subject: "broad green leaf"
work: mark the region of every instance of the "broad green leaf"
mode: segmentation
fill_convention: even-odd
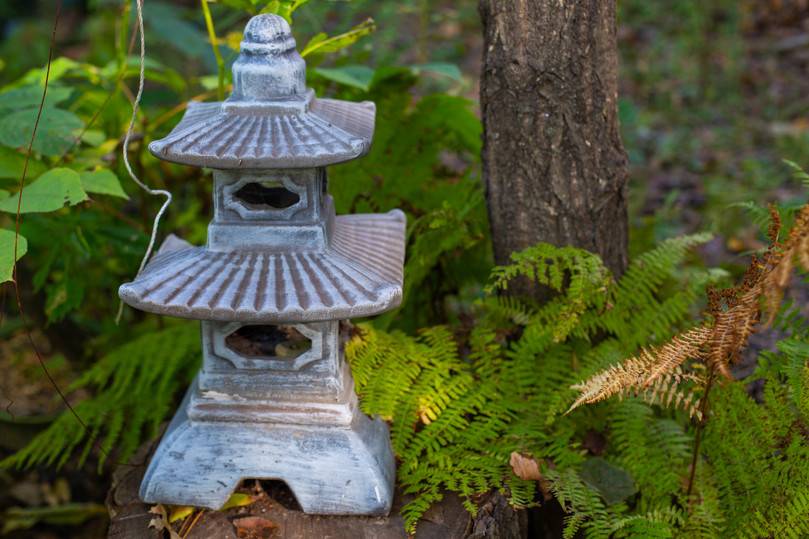
[[[19,179],[23,170],[25,160],[25,156],[21,153],[11,148],[0,146],[0,179],[6,179],[8,178]],[[28,164],[27,178],[35,178],[44,173],[46,169],[46,165],[32,156]]]
[[[64,57],[59,57],[51,62],[49,71],[47,66],[39,68],[34,68],[30,70],[21,78],[10,86],[16,87],[20,87],[28,85],[36,85],[41,89],[45,82],[46,72],[50,84],[57,81],[67,74],[87,76],[89,71],[93,70],[95,66],[80,63],[75,60]]]
[[[94,171],[88,171],[80,173],[80,178],[82,186],[85,192],[90,193],[108,195],[126,199],[129,198],[123,189],[117,176],[111,171],[107,169],[102,169]]]
[[[317,68],[312,71],[323,78],[365,91],[369,90],[375,74],[374,70],[366,66],[358,65],[350,65],[336,68]]]
[[[74,205],[80,203],[88,198],[83,188],[79,173],[66,168],[57,168],[49,171],[24,188],[22,195],[21,213],[33,213],[50,212],[62,208],[65,204]],[[18,195],[15,193],[0,201],[0,211],[16,213],[18,200]]]
[[[6,111],[10,111],[33,107],[38,107],[41,101],[43,90],[42,86],[36,85],[28,85],[0,93],[0,110]],[[56,86],[49,86],[46,96],[45,103],[45,107],[54,107],[69,98],[72,92],[71,88]]]
[[[0,283],[4,283],[12,280],[14,261],[14,250],[15,232],[10,230],[0,229]],[[27,241],[25,237],[19,235],[18,239],[16,260],[19,260],[27,251]]]
[[[613,505],[622,501],[636,493],[637,489],[631,476],[627,471],[610,463],[601,457],[594,457],[585,461],[580,472],[581,479],[599,492],[608,505]]]
[[[144,17],[147,27],[151,29],[156,40],[169,44],[189,57],[194,58],[206,58],[210,50],[206,35],[194,25],[184,19],[182,10],[176,6],[165,2],[152,1],[144,13]]]
[[[183,93],[187,86],[187,82],[177,71],[164,65],[152,58],[147,57],[144,64],[146,79],[152,82],[166,85],[171,89],[179,93]],[[125,65],[125,78],[137,78],[140,66],[140,58],[134,55],[131,55],[126,58]],[[109,61],[100,71],[100,75],[107,80],[115,80],[119,76],[120,66],[117,61]]]
[[[353,44],[363,37],[370,34],[376,30],[376,25],[373,19],[370,18],[365,21],[355,26],[347,32],[331,37],[326,38],[321,34],[316,35],[304,48],[300,55],[304,58],[311,54],[317,53],[319,54],[337,52]]]
[[[433,63],[429,63],[411,66],[417,75],[426,72],[432,73],[447,77],[456,81],[462,81],[463,77],[461,72],[458,66],[454,64],[441,62],[437,62]]]
[[[82,133],[82,137],[81,138],[82,142],[94,147],[98,147],[107,140],[106,135],[102,130],[94,129],[88,129]]]
[[[74,114],[68,111],[54,108],[44,108],[42,114],[34,142],[33,149],[42,154],[52,156],[60,155],[71,147],[75,138],[74,132],[82,128],[83,122]],[[10,113],[0,119],[0,144],[15,148],[25,147],[29,143],[37,114],[37,108],[30,108]]]

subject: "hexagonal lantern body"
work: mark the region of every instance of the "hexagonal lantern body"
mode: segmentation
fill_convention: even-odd
[[[119,294],[129,305],[149,312],[202,320],[203,366],[150,462],[141,487],[141,498],[150,503],[220,507],[243,478],[264,478],[285,480],[305,512],[327,514],[387,514],[393,499],[394,464],[386,425],[359,412],[350,371],[343,357],[341,320],[380,313],[398,305],[401,299],[405,220],[402,213],[336,216],[327,188],[326,166],[362,156],[371,147],[375,110],[373,104],[319,99],[305,86],[305,68],[285,20],[273,15],[260,15],[247,22],[239,58],[234,64],[234,92],[222,103],[190,103],[182,120],[169,135],[148,147],[160,159],[214,169],[214,213],[205,247],[195,247],[171,235],[135,280],[120,287]]]

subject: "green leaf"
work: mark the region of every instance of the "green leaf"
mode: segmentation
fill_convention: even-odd
[[[19,179],[23,170],[25,160],[25,156],[21,153],[11,148],[0,146],[0,179],[6,179],[8,178]],[[30,178],[35,178],[46,171],[46,165],[40,161],[32,157],[29,161],[27,175]]]
[[[311,54],[317,53],[320,54],[336,52],[348,47],[356,42],[363,37],[370,34],[376,30],[376,25],[373,19],[369,18],[346,32],[332,37],[326,37],[322,34],[316,35],[304,48],[300,55],[304,58]]]
[[[54,108],[44,108],[42,114],[33,146],[34,150],[45,155],[54,156],[60,155],[71,147],[75,138],[74,131],[83,128],[83,122],[74,114],[68,111]],[[0,119],[0,144],[15,148],[24,147],[29,143],[36,119],[37,113],[37,108],[29,108],[11,113]]]
[[[271,0],[261,9],[261,13],[273,13],[283,17],[291,24],[292,21],[291,16],[297,9],[308,2],[310,0]],[[256,0],[251,0],[254,5],[260,3]]]
[[[323,78],[351,87],[356,88],[364,91],[368,91],[374,78],[375,71],[367,66],[357,65],[350,65],[336,68],[317,68],[312,71]]]
[[[169,523],[173,523],[179,520],[185,519],[187,517],[191,515],[195,512],[195,508],[192,506],[173,506],[168,517]]]
[[[12,280],[14,261],[14,250],[15,232],[10,230],[0,229],[0,283],[4,283]],[[18,240],[16,261],[27,253],[27,241],[25,237],[19,235]]]
[[[38,107],[41,101],[43,89],[41,85],[28,85],[0,93],[0,110],[18,110],[26,108]],[[49,86],[46,96],[45,107],[53,107],[69,98],[72,92],[71,88],[56,86]]]
[[[218,511],[224,511],[231,508],[247,506],[251,504],[255,501],[254,497],[247,494],[241,493],[233,493],[223,506]]]
[[[127,199],[129,198],[123,189],[117,176],[111,171],[107,169],[100,169],[93,171],[85,171],[80,174],[80,178],[83,189],[88,193],[101,194]]]
[[[74,205],[88,199],[87,195],[83,188],[79,173],[66,168],[57,168],[49,171],[24,188],[22,195],[21,213],[37,213],[54,211],[62,208],[65,204]],[[17,213],[18,197],[16,193],[0,201],[0,211],[11,213]]]
[[[442,62],[436,62],[434,63],[430,63],[415,65],[411,67],[417,75],[427,72],[444,76],[459,82],[463,80],[463,77],[459,67],[454,64]]]
[[[40,89],[40,95],[45,82],[46,74],[50,83],[57,81],[69,73],[75,76],[82,76],[89,79],[94,68],[92,65],[80,63],[75,60],[64,57],[59,57],[52,61],[49,68],[47,66],[39,68],[30,69],[24,76],[10,86],[17,87],[17,88],[28,85],[37,85]],[[38,98],[35,104],[39,104]],[[48,93],[50,93],[50,84]]]
[[[193,24],[184,19],[184,12],[175,5],[163,2],[152,1],[144,13],[144,18],[148,28],[152,31],[156,41],[167,43],[191,58],[205,58],[209,53],[207,36]]]
[[[102,130],[94,129],[87,129],[82,134],[81,141],[93,147],[97,147],[107,141],[106,134]]]
[[[636,493],[637,489],[632,478],[627,471],[610,463],[601,457],[595,457],[587,460],[583,465],[580,474],[581,479],[599,492],[607,504],[611,506],[624,500]]]

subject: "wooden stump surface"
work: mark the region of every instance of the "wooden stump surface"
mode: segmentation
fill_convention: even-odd
[[[223,511],[205,511],[186,535],[186,539],[407,539],[400,510],[409,498],[398,492],[390,515],[384,518],[364,517],[308,515],[300,511],[290,491],[280,482],[247,480],[239,490],[254,496],[256,500],[252,504]],[[460,498],[455,494],[447,493],[442,502],[435,505],[425,514],[417,528],[415,539],[522,539],[527,537],[527,518],[523,511],[516,511],[509,506],[502,495],[494,493],[480,497],[478,515],[473,519],[463,507]],[[169,534],[149,527],[149,523],[160,516],[150,512],[151,506],[139,501],[137,493],[153,444],[146,444],[132,460],[136,465],[119,466],[114,473],[112,486],[106,499],[111,521],[107,539],[162,539]],[[258,517],[265,526],[243,528],[236,525],[251,517]]]

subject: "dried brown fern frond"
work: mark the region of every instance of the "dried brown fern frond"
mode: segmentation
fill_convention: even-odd
[[[657,378],[652,385],[648,386],[637,395],[646,402],[653,405],[658,405],[669,408],[678,408],[683,410],[692,417],[702,420],[702,412],[700,408],[700,395],[699,390],[704,386],[705,382],[703,378],[696,374],[684,371],[680,366],[671,371]],[[694,383],[688,387],[683,387],[684,382],[690,382]]]
[[[684,371],[686,360],[695,360],[689,367],[694,371],[695,366],[703,362],[710,372],[716,372],[730,378],[730,365],[737,361],[762,319],[762,313],[766,313],[765,327],[772,322],[779,308],[796,263],[809,272],[809,203],[798,212],[788,237],[783,242],[779,240],[781,221],[777,211],[771,207],[771,224],[768,231],[771,243],[763,255],[753,257],[740,285],[720,290],[709,290],[708,320],[703,324],[674,337],[666,343],[656,348],[642,350],[638,355],[593,376],[588,380],[571,387],[581,392],[567,413],[584,404],[590,404],[615,396],[637,395],[650,402],[684,409],[693,417],[700,419],[702,414],[696,396],[711,377]],[[682,389],[685,381],[694,382],[688,389]]]
[[[597,374],[585,382],[571,387],[580,391],[580,395],[567,412],[568,413],[583,404],[591,404],[617,395],[621,396],[636,395],[649,391],[654,391],[655,382],[666,376],[670,377],[677,373],[682,373],[680,366],[689,359],[702,359],[704,349],[712,334],[711,330],[703,326],[699,326],[674,337],[668,342],[659,347],[641,350],[638,355]]]
[[[764,326],[769,326],[775,318],[786,288],[789,284],[796,259],[804,270],[809,271],[809,204],[802,207],[796,216],[795,221],[786,240],[782,243],[775,240],[765,256],[766,262],[770,267],[762,283],[762,290],[765,300],[765,311],[768,315]]]
[[[653,365],[643,385],[649,387],[662,377],[669,376],[676,372],[687,359],[702,360],[705,354],[704,349],[712,334],[711,328],[704,326],[698,326],[676,336],[659,348]]]
[[[761,286],[758,280],[748,289],[744,285],[729,290],[736,291],[738,295],[724,294],[716,298],[711,290],[710,313],[713,320],[709,342],[709,350],[706,358],[709,364],[727,378],[731,378],[729,366],[737,361],[741,352],[746,346],[758,323],[761,311],[760,306]]]

